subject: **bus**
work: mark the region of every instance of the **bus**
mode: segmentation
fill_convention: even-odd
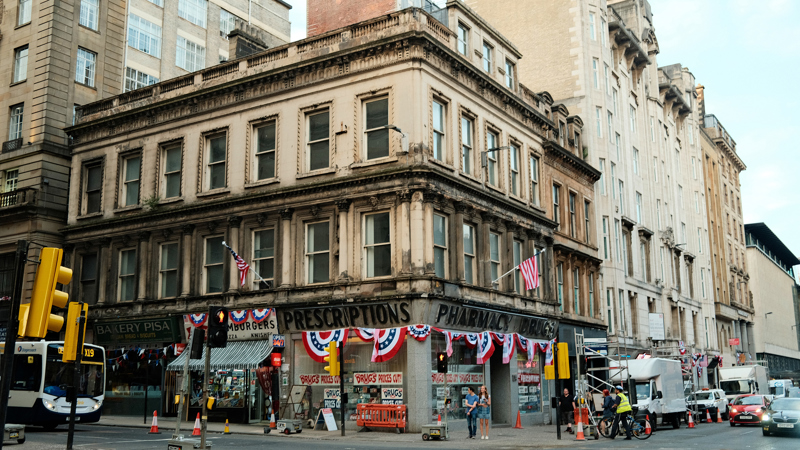
[[[20,342],[16,343],[14,366],[7,415],[9,422],[28,425],[41,426],[50,429],[69,422],[70,406],[67,396],[67,388],[73,386],[74,372],[74,363],[62,363],[63,341],[42,341],[35,342]],[[85,343],[80,373],[80,380],[77,396],[76,423],[85,423],[98,422],[101,416],[105,385],[105,351],[102,347]],[[0,344],[0,355],[4,355],[4,345]]]

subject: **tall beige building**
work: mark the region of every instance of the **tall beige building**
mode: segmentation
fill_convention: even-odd
[[[128,0],[127,19],[127,34],[128,44],[125,51],[125,92],[212,66],[229,59],[228,33],[247,24],[251,30],[259,30],[258,36],[266,47],[274,47],[288,43],[290,39],[290,24],[288,16],[291,5],[282,0]]]
[[[715,329],[724,361],[737,361],[737,354],[742,356],[744,362],[755,358],[754,311],[754,299],[750,287],[750,276],[745,250],[746,241],[744,229],[739,174],[747,168],[738,153],[735,141],[715,115],[706,113],[705,88],[699,84],[696,89],[698,97],[698,111],[703,120],[703,126],[700,132],[700,142],[706,191],[706,206],[708,217],[709,242],[713,282],[714,309],[717,325]],[[738,338],[740,344],[731,344]]]
[[[599,253],[603,260],[601,284],[602,312],[610,333],[635,354],[659,346],[662,353],[677,355],[681,341],[688,351],[708,352],[718,348],[715,333],[707,225],[699,135],[701,124],[693,113],[696,104],[693,75],[679,64],[657,68],[658,42],[649,3],[642,0],[603,1],[599,0],[517,2],[512,0],[465,0],[520,48],[536,57],[519,61],[520,81],[547,89],[557,102],[562,102],[585,123],[583,158],[601,171],[595,208]],[[651,314],[662,314],[664,327],[649,328]]]

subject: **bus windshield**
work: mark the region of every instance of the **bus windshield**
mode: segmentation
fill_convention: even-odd
[[[74,374],[74,363],[63,363],[61,354],[63,347],[52,343],[48,348],[44,379],[44,393],[60,397],[65,397],[67,388],[73,386]],[[85,355],[80,366],[78,396],[91,397],[96,397],[104,394],[104,388],[103,359],[102,352],[87,346],[85,350]]]

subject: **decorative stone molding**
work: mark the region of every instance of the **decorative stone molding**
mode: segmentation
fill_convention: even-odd
[[[286,208],[281,210],[280,210],[279,214],[283,220],[289,220],[293,219],[294,209],[290,208]]]
[[[349,199],[340,199],[336,201],[336,205],[337,209],[341,212],[348,212],[351,204],[353,202]]]
[[[231,228],[239,228],[242,221],[242,217],[240,216],[229,216],[227,220]]]
[[[264,224],[267,220],[268,216],[267,214],[262,212],[263,213],[258,213],[256,216],[256,221],[258,222],[259,226],[263,226]]]
[[[149,240],[151,236],[151,232],[149,231],[141,231],[137,233],[137,237],[140,242]]]
[[[166,240],[167,239],[169,239],[172,234],[172,230],[168,228],[166,228],[161,230],[162,237]]]
[[[195,229],[195,225],[193,224],[183,224],[181,228],[182,234],[187,235],[192,235]]]
[[[211,221],[207,223],[207,228],[210,233],[214,233],[217,227],[218,227],[218,223],[215,221]]]

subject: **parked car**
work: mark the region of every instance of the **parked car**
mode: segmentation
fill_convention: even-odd
[[[749,425],[760,425],[763,413],[764,413],[772,400],[771,396],[765,395],[759,395],[747,394],[736,397],[730,407],[730,424],[733,428],[736,424]]]
[[[768,437],[771,433],[784,432],[789,432],[800,436],[800,399],[796,398],[779,398],[771,402],[768,408],[763,412],[761,422],[763,435]]]
[[[723,420],[729,420],[729,403],[724,391],[720,389],[710,389],[706,388],[696,392],[692,395],[687,396],[687,403],[691,409],[694,404],[694,398],[696,397],[699,411],[702,417],[706,416],[705,410],[708,410],[712,419],[716,421],[718,414],[721,414]]]

